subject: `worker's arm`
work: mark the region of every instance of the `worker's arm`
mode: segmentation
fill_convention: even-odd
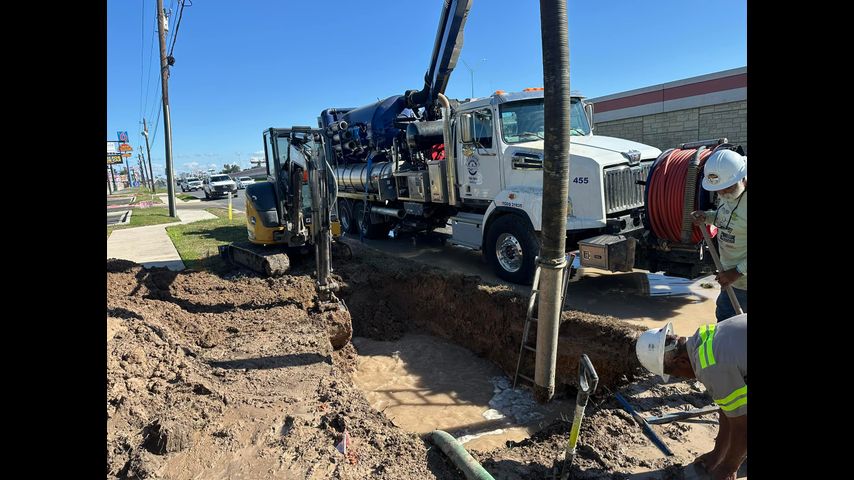
[[[720,407],[719,418],[720,426],[714,449],[710,452],[698,458],[695,462],[702,465],[716,479],[735,479],[734,473],[738,468],[746,452],[747,387],[741,372],[735,365],[720,364],[722,359],[718,358],[716,363],[700,369],[697,374],[697,378],[702,381],[713,400]]]
[[[716,279],[722,287],[726,287],[734,282],[744,275],[738,268],[739,267],[735,267],[728,270],[726,270],[717,274]]]
[[[705,211],[699,210],[692,212],[692,223],[697,226],[699,226],[703,224],[707,224],[711,225],[714,220],[716,211],[715,209]]]
[[[728,418],[723,413],[719,411],[719,429],[713,450],[697,458],[694,463],[702,466],[708,472],[714,471],[721,463],[725,457],[728,451],[730,438]]]
[[[725,417],[728,424],[726,442],[728,448],[717,466],[709,472],[714,480],[724,480],[735,479],[738,469],[747,456],[747,414],[736,417],[729,418]]]

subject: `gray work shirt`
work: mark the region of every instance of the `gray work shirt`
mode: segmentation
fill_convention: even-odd
[[[698,380],[703,383],[715,402],[728,417],[735,417],[747,414],[747,314],[744,313],[715,324],[704,325],[691,337],[687,339],[686,345],[692,367]]]

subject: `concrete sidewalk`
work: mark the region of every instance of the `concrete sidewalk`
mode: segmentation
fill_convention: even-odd
[[[172,270],[183,270],[185,267],[179,255],[167,233],[165,227],[216,218],[218,217],[203,210],[178,209],[177,214],[180,221],[176,222],[113,231],[108,239],[107,252],[107,258],[113,258],[129,260],[140,264],[147,268],[156,267],[166,267]]]
[[[183,192],[176,192],[176,205],[182,203],[192,203],[201,202],[201,199],[184,200],[177,197],[178,193],[185,193]],[[160,198],[164,205],[168,206],[168,194],[165,193],[156,195]]]

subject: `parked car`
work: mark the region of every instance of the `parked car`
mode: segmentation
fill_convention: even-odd
[[[181,188],[182,192],[193,191],[202,189],[202,182],[198,178],[194,177],[186,177],[181,180],[179,184]]]
[[[216,175],[212,175],[203,181],[203,190],[207,199],[224,196],[237,191],[237,188],[235,183],[230,176],[223,174],[218,174]]]
[[[247,185],[253,184],[255,182],[253,178],[244,176],[245,177],[240,177],[236,179],[237,188],[240,189],[245,189]]]

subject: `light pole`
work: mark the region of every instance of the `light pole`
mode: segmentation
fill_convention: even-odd
[[[471,98],[474,98],[474,84],[473,80],[474,70],[464,59],[463,62],[466,68],[470,71],[471,79]],[[488,60],[485,58],[483,58],[479,61],[482,63]]]

